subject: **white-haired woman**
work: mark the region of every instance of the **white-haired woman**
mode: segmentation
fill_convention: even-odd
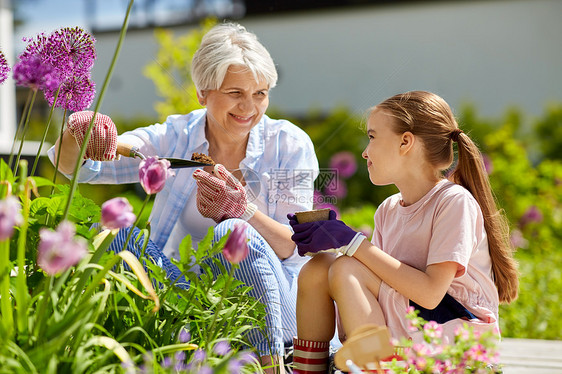
[[[219,239],[243,219],[247,224],[250,253],[240,264],[235,276],[253,288],[251,294],[265,304],[267,312],[267,337],[256,331],[250,338],[260,354],[265,365],[275,363],[283,372],[283,348],[291,343],[296,331],[295,313],[297,276],[304,260],[296,254],[286,216],[290,212],[311,209],[313,201],[313,182],[318,173],[318,163],[311,140],[305,132],[288,121],[270,119],[265,113],[269,103],[269,90],[277,84],[277,72],[271,56],[255,35],[239,25],[227,23],[216,26],[205,35],[192,63],[192,77],[197,89],[198,100],[205,108],[187,114],[169,116],[165,123],[136,129],[118,136],[118,141],[137,147],[146,156],[190,158],[194,152],[208,154],[219,166],[214,174],[198,169],[179,169],[176,176],[168,180],[164,189],[156,196],[150,220],[152,229],[149,250],[154,257],[160,257],[166,270],[175,278],[178,272],[163,254],[177,258],[179,242],[188,234],[197,242],[204,237],[210,227],[214,226],[215,241]],[[138,159],[122,158],[117,161],[100,161],[86,160],[80,172],[80,182],[109,184],[138,182]],[[62,154],[59,169],[70,174],[80,152],[69,130],[63,136]],[[246,195],[222,180],[232,176],[227,170],[233,171]],[[71,124],[74,135],[87,121],[83,120],[81,125]],[[55,148],[50,150],[51,160],[55,161]],[[127,230],[121,230],[123,242]],[[110,143],[109,135],[102,142]]]

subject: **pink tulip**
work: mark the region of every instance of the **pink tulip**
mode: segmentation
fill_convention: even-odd
[[[140,183],[147,194],[154,194],[159,192],[164,188],[167,178],[176,174],[170,169],[170,161],[163,159],[159,159],[156,157],[148,157],[140,163],[139,172]]]
[[[59,225],[56,231],[49,230],[44,228],[39,231],[40,239],[38,247],[38,264],[48,275],[55,275],[63,272],[75,265],[88,253],[86,240],[80,237],[75,237],[75,228],[73,224],[67,221],[63,221]]]
[[[20,205],[18,199],[12,196],[8,196],[8,197],[0,201],[0,241],[8,239],[13,235],[14,227],[22,223],[23,219],[20,210]]]
[[[103,226],[112,229],[119,229],[131,226],[134,222],[136,218],[135,214],[133,213],[133,209],[127,199],[121,197],[117,197],[104,202],[101,207],[101,222]]]
[[[227,239],[223,249],[223,255],[230,263],[234,264],[238,264],[247,257],[249,253],[249,249],[245,230],[246,230],[245,224],[236,225],[236,226]]]

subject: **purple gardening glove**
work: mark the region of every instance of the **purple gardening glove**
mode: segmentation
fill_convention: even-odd
[[[332,209],[329,216],[329,220],[311,222],[299,224],[295,216],[291,214],[287,215],[290,224],[293,229],[294,233],[291,238],[296,244],[298,248],[298,252],[300,256],[313,255],[319,252],[327,251],[345,254],[349,256],[353,255],[365,237],[362,233],[358,233],[349,227],[343,222],[336,219],[336,214]]]

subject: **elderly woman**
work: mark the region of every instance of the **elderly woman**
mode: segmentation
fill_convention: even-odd
[[[289,212],[312,209],[313,182],[318,173],[318,163],[311,140],[305,132],[286,120],[274,120],[265,115],[269,102],[269,90],[276,85],[277,73],[269,53],[253,34],[240,25],[220,23],[205,35],[192,63],[192,78],[196,86],[198,100],[205,108],[187,114],[169,116],[165,123],[136,129],[118,136],[117,141],[137,147],[146,156],[190,158],[193,153],[207,154],[218,164],[214,173],[189,168],[176,170],[177,175],[167,181],[163,190],[157,194],[150,219],[152,228],[149,246],[153,254],[164,253],[168,256],[178,258],[178,244],[188,234],[196,243],[206,235],[208,228],[214,226],[214,240],[218,240],[237,224],[246,220],[250,254],[241,264],[235,276],[253,288],[250,294],[266,305],[268,335],[254,334],[249,338],[261,355],[263,364],[275,363],[283,371],[282,351],[296,333],[295,311],[297,276],[304,260],[297,254],[286,217]],[[124,158],[114,161],[85,161],[80,172],[80,182],[113,184],[138,182],[138,159]],[[81,125],[71,124],[63,136],[59,169],[65,173],[71,173],[79,154],[78,142],[72,137],[89,120],[82,120]],[[93,135],[97,144],[116,141],[94,130]],[[166,271],[175,271],[166,257],[161,255]],[[49,151],[51,161],[55,161],[58,144]]]

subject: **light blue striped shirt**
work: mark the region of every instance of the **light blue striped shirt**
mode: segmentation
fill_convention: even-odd
[[[312,142],[309,137],[303,130],[286,120],[274,120],[264,115],[260,122],[251,130],[245,157],[240,164],[240,168],[249,170],[256,181],[248,183],[253,201],[261,211],[280,223],[287,224],[287,213],[312,209],[313,201],[313,184],[318,174],[318,163]],[[205,125],[206,109],[200,109],[185,115],[170,115],[164,124],[157,124],[127,132],[119,136],[119,142],[137,146],[144,155],[165,157],[190,158],[194,152],[208,154],[209,144],[205,136]],[[151,215],[151,238],[160,249],[164,248],[177,221],[183,217],[182,225],[189,231],[189,227],[200,225],[202,220],[207,220],[196,210],[189,218],[189,222],[185,222],[186,215],[181,213],[189,197],[196,192],[196,184],[192,176],[194,168],[176,169],[176,176],[168,179],[163,190],[157,194]],[[87,160],[80,170],[79,182],[84,183],[115,184],[120,183],[135,183],[139,181],[138,168],[140,160],[123,157],[119,161],[103,162]],[[285,266],[294,261],[297,266],[303,263],[297,254],[284,261]],[[54,160],[54,147],[49,150],[49,159]]]

